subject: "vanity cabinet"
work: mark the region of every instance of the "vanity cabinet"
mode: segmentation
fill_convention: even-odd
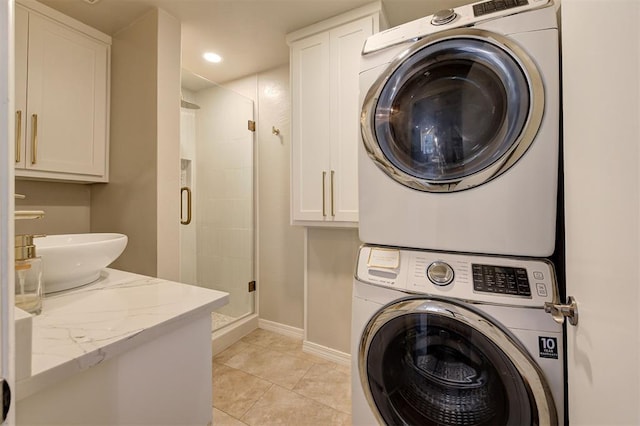
[[[378,2],[316,24],[288,35],[287,40],[290,50],[292,113],[291,178],[291,216],[293,224],[309,226],[358,226],[358,184],[357,161],[359,122],[359,72],[361,51],[366,38],[380,29],[381,14]]]
[[[110,37],[36,2],[20,0],[15,7],[15,172],[17,178],[47,179],[88,182],[108,182],[108,144]]]

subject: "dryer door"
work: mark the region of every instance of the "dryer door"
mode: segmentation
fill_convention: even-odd
[[[524,154],[534,139],[541,122],[544,106],[544,91],[542,81],[536,66],[523,49],[508,38],[485,31],[473,29],[455,29],[422,39],[394,60],[368,92],[364,100],[361,118],[361,131],[367,153],[385,173],[402,184],[415,189],[432,192],[453,192],[478,186],[504,173]]]
[[[558,424],[557,414],[551,393],[538,366],[511,334],[493,321],[472,307],[447,300],[432,298],[409,298],[388,305],[372,318],[365,328],[359,350],[359,367],[362,384],[370,406],[382,424],[449,425],[515,425]]]

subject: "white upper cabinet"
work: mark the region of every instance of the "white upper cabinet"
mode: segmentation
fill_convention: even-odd
[[[41,5],[36,2],[21,2],[16,7],[15,91],[16,101],[16,144],[15,148],[16,176],[20,178],[47,179],[88,182],[108,182],[108,140],[110,37]]]
[[[287,41],[291,49],[292,142],[291,153],[291,217],[294,224],[313,226],[357,226],[358,215],[357,149],[359,126],[359,65],[362,48],[366,38],[380,29],[380,3],[375,3],[287,35]]]

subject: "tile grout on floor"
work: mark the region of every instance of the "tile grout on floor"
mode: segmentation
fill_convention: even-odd
[[[244,380],[237,384],[238,388],[219,377],[218,384],[225,384],[216,388],[216,376],[213,377],[214,393],[213,407],[237,421],[236,425],[247,424],[294,424],[294,418],[282,418],[282,416],[296,416],[306,424],[312,425],[339,424],[350,424],[350,375],[341,369],[341,365],[303,352],[301,342],[296,339],[258,329],[213,358],[212,362],[225,366],[221,374],[225,376],[244,375]],[[260,388],[254,392],[246,388],[252,386]],[[264,388],[264,382],[270,385]],[[254,384],[248,384],[253,380]]]

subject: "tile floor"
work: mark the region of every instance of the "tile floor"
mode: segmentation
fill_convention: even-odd
[[[302,341],[265,330],[257,329],[213,358],[213,424],[226,426],[257,425],[263,426],[274,425],[351,425],[351,415],[350,368],[303,352]]]

